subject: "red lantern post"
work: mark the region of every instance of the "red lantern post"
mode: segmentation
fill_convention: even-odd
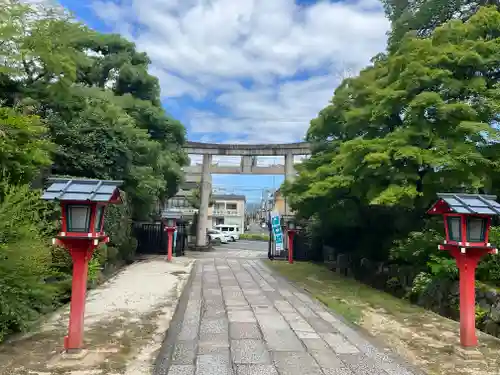
[[[84,315],[88,270],[88,264],[94,251],[100,244],[109,242],[109,237],[104,234],[104,215],[106,204],[121,203],[120,193],[117,187],[121,185],[121,181],[50,179],[52,183],[42,196],[43,200],[60,201],[62,213],[62,229],[53,240],[53,244],[61,246],[67,249],[73,259],[73,270],[69,325],[68,335],[64,339],[64,347],[67,352],[79,352],[83,347]]]
[[[500,204],[495,201],[496,196],[473,194],[457,194],[441,193],[437,195],[440,199],[429,209],[428,214],[438,214],[443,216],[445,229],[445,240],[443,244],[438,245],[438,249],[448,251],[455,259],[459,270],[460,316],[460,339],[462,347],[475,347],[478,343],[475,328],[475,271],[480,260],[486,254],[498,254],[498,250],[487,241],[492,217],[500,214]]]
[[[168,238],[167,247],[167,261],[172,261],[173,245],[173,235],[176,229],[176,220],[181,219],[181,214],[176,211],[170,211],[168,210],[162,213],[165,225],[164,230],[167,233]]]
[[[171,261],[172,260],[173,246],[173,234],[176,230],[176,226],[175,219],[169,219],[164,229],[167,233],[168,238],[167,249],[167,261]]]

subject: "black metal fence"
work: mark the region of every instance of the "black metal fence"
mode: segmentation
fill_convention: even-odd
[[[307,235],[307,233],[303,230],[298,230],[294,236],[293,245],[293,259],[299,261],[311,260],[312,255],[310,251],[309,241]],[[285,230],[283,228],[284,238],[283,249],[279,250],[276,249],[276,245],[271,231],[269,234],[270,238],[268,242],[268,257],[271,259],[288,259],[288,250],[289,246],[288,241],[288,237]]]
[[[160,221],[149,223],[133,223],[133,230],[137,241],[136,253],[145,255],[148,254],[167,254],[168,237],[164,224]],[[188,240],[187,235],[187,224],[183,221],[177,221],[177,231],[176,240],[173,246],[173,256],[180,256],[184,255]]]

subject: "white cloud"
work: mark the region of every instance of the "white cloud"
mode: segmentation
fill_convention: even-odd
[[[385,18],[379,0],[351,0],[344,2],[319,1],[310,6],[299,6],[292,0],[159,0],[94,0],[92,4],[94,12],[116,30],[133,39],[140,50],[146,51],[154,63],[151,72],[159,77],[162,88],[162,96],[171,100],[186,95],[199,102],[209,98],[214,106],[203,105],[203,110],[195,108],[183,108],[189,135],[192,139],[209,141],[220,140],[222,132],[226,141],[252,143],[263,142],[276,143],[297,141],[303,137],[310,121],[327,103],[346,71],[355,72],[367,64],[372,56],[384,49],[389,22]]]

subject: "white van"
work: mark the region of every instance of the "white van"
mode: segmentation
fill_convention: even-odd
[[[234,241],[239,240],[240,234],[240,229],[238,225],[220,224],[217,225],[213,228],[220,231],[224,234],[232,240],[230,241],[236,242]]]

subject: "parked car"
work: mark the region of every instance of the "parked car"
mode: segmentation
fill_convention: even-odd
[[[230,239],[230,238],[220,231],[215,229],[212,229],[208,230],[207,235],[210,241],[210,243],[229,243]]]
[[[219,231],[226,235],[226,236],[230,238],[230,240],[234,242],[240,238],[240,227],[237,225],[221,224],[214,226],[214,229]]]

